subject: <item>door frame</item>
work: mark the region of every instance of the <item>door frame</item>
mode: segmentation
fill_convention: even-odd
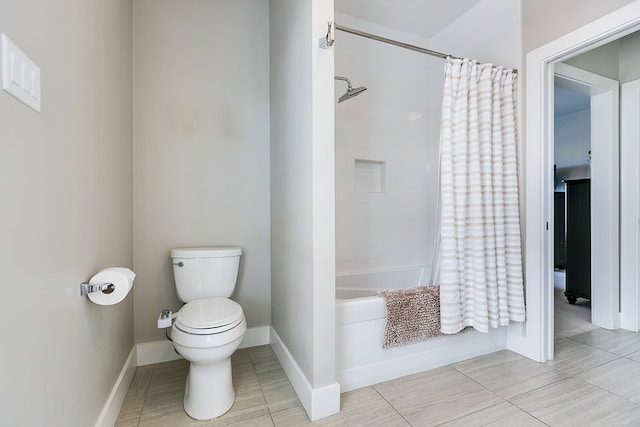
[[[524,272],[526,292],[527,320],[523,328],[509,328],[507,347],[511,350],[541,362],[553,358],[553,344],[551,339],[553,328],[553,293],[547,272],[553,268],[552,236],[547,228],[553,217],[552,202],[546,195],[545,188],[552,188],[553,173],[549,168],[551,144],[553,140],[553,98],[554,64],[617,39],[640,29],[640,2],[634,2],[526,54],[526,138],[524,154],[526,159],[525,172],[524,229],[525,239],[525,268]]]
[[[640,215],[640,175],[639,171],[640,159],[640,150],[638,146],[640,139],[640,124],[638,120],[640,113],[640,79],[621,84],[621,118],[620,123],[621,177],[620,184],[622,197],[620,206],[621,214],[620,219],[621,229],[626,231],[621,234],[620,243],[621,286],[620,293],[621,323],[622,328],[636,332],[640,331],[640,235],[640,229],[638,219]]]

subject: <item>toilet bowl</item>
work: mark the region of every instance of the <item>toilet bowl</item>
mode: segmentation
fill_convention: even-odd
[[[231,356],[239,346],[247,328],[244,314],[240,305],[230,299],[221,297],[191,300],[178,311],[171,334],[176,351],[191,363],[185,389],[184,408],[189,416],[198,420],[207,420],[215,418],[227,412],[233,404],[235,397],[232,381]]]
[[[242,249],[238,247],[196,247],[171,249],[177,297],[186,304],[176,313],[175,321],[171,327],[171,335],[176,351],[191,363],[185,389],[184,408],[189,417],[199,420],[208,420],[218,417],[230,409],[235,399],[235,394],[232,382],[231,356],[240,344],[247,327],[245,317],[241,306],[230,298],[235,289]]]

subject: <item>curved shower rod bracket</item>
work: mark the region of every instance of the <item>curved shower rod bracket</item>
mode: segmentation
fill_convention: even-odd
[[[328,23],[328,27],[326,36],[319,39],[319,47],[323,49],[327,49],[333,45],[335,41],[334,37],[333,36],[333,22],[329,21]]]

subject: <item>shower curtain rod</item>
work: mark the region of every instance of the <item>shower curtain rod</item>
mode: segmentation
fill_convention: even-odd
[[[376,35],[340,25],[336,23],[335,25],[335,29],[352,34],[385,43],[393,45],[414,51],[443,59],[445,59],[449,57],[455,59],[462,59],[462,58],[455,56],[424,48]],[[518,73],[517,69],[512,69],[513,73]]]

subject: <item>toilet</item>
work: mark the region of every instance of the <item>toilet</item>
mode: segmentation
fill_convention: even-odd
[[[191,363],[185,387],[184,408],[189,417],[199,420],[207,420],[215,418],[227,412],[234,403],[235,393],[232,382],[231,357],[242,341],[247,327],[242,307],[237,303],[228,298],[234,293],[242,249],[235,247],[203,247],[172,249],[173,268],[178,298],[186,304],[178,311],[171,329],[171,335],[176,351]]]

